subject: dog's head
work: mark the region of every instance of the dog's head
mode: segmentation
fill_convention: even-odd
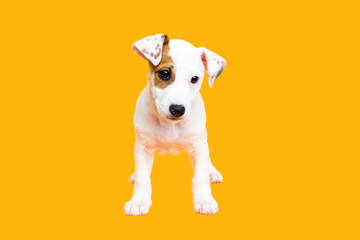
[[[152,93],[158,113],[166,119],[172,121],[185,119],[191,111],[193,100],[199,91],[204,77],[205,71],[209,74],[209,84],[211,88],[215,80],[221,73],[226,65],[226,60],[213,52],[205,48],[197,48],[185,41],[181,40],[169,40],[167,35],[159,34],[153,36],[149,36],[134,43],[133,50],[141,57],[149,61],[149,73],[148,78]]]

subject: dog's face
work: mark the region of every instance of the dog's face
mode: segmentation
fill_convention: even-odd
[[[149,73],[148,78],[151,88],[153,97],[158,113],[167,120],[172,121],[177,121],[185,119],[190,114],[192,107],[192,102],[199,91],[204,77],[205,71],[209,73],[209,83],[211,88],[216,78],[221,74],[226,64],[226,60],[214,53],[204,48],[197,48],[185,41],[181,40],[169,40],[167,36],[159,33],[158,35],[150,36],[138,41],[133,44],[133,48],[136,53],[143,58],[149,60]]]

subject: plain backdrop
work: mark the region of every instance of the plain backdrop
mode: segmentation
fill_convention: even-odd
[[[1,193],[0,239],[287,239],[359,239],[359,36],[359,9],[353,1],[186,1],[14,1],[0,3],[1,48],[0,81],[1,131],[0,160]],[[137,97],[146,85],[148,63],[132,52],[131,43],[146,36],[160,33],[166,34],[172,39],[183,39],[198,47],[205,47],[225,58],[229,64],[210,90],[205,78],[201,91],[205,102],[211,160],[224,176],[224,183],[212,186],[212,192],[221,210],[214,216],[197,215],[193,210],[191,187],[192,169],[186,152],[179,156],[156,156],[152,175],[153,193],[153,206],[147,216],[131,217],[124,216],[124,204],[132,196],[133,186],[127,180],[134,170],[133,149],[135,138],[132,120]]]

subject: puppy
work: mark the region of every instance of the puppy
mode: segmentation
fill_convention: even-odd
[[[210,183],[222,183],[222,175],[215,169],[210,160],[207,140],[206,117],[203,99],[199,92],[206,71],[208,72],[210,88],[226,66],[226,60],[205,48],[197,48],[183,40],[169,40],[168,35],[158,34],[136,41],[133,45],[133,49],[137,55],[149,61],[148,84],[138,98],[135,111],[134,122],[136,137],[134,154],[135,160],[135,171],[130,178],[130,182],[134,184],[134,192],[132,198],[125,205],[125,214],[134,216],[147,214],[152,204],[151,197],[152,190],[150,177],[154,159],[155,152],[162,154],[178,154],[184,151],[188,152],[194,172],[192,184],[194,210],[198,213],[205,214],[215,214],[218,210],[218,204],[212,196]]]

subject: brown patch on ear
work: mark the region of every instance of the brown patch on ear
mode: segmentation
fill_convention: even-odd
[[[149,52],[144,48],[143,47],[142,51],[145,55],[146,54]]]
[[[150,73],[152,77],[152,82],[151,82],[153,86],[163,89],[165,88],[173,82],[174,82],[175,78],[175,66],[173,61],[169,55],[168,56],[169,48],[169,40],[167,35],[164,35],[164,42],[162,51],[162,55],[161,62],[155,67],[149,60],[149,67]],[[166,81],[162,80],[158,75],[159,70],[165,70],[169,71],[171,75],[170,80]],[[155,59],[160,56],[160,48],[158,52],[154,57]]]
[[[156,59],[160,56],[160,51],[153,57]]]
[[[164,41],[163,40],[163,45],[168,44],[169,44],[169,39],[167,35],[163,35]]]
[[[217,73],[215,77],[215,79],[218,78],[219,75],[223,72],[224,68],[224,67],[223,65]]]

